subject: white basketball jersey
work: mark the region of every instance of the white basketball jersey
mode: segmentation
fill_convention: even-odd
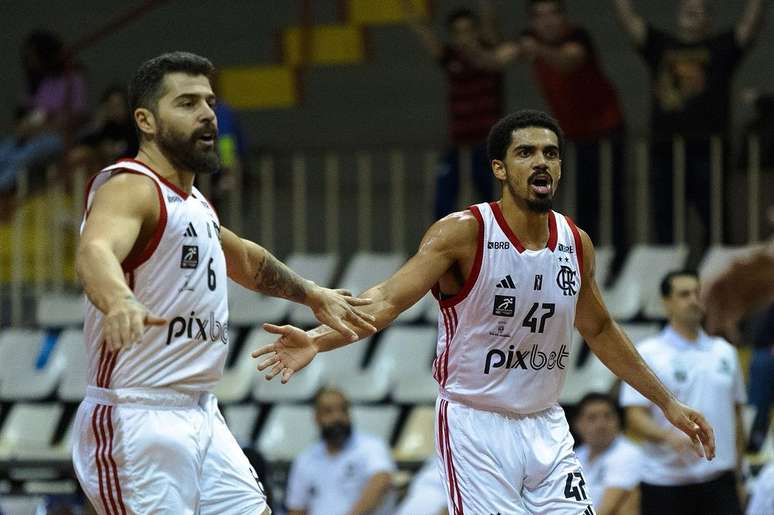
[[[127,282],[138,300],[153,314],[167,320],[165,326],[148,326],[140,342],[111,353],[103,346],[102,313],[87,299],[84,332],[89,364],[89,384],[104,388],[131,388],[170,387],[184,391],[210,391],[221,377],[227,354],[228,335],[227,274],[224,254],[221,246],[219,219],[207,199],[194,187],[190,195],[157,174],[144,164],[134,160],[122,160],[97,174],[87,188],[86,214],[87,216],[96,191],[116,173],[133,173],[147,176],[153,180],[157,188],[160,205],[159,221],[150,243],[139,255],[129,257],[122,265]]]
[[[552,211],[548,214],[549,236],[546,248],[537,251],[525,249],[507,224],[498,203],[471,205],[471,211],[479,222],[479,240],[474,265],[461,291],[450,299],[439,298],[440,309],[434,377],[440,383],[440,397],[461,402],[480,409],[526,414],[546,409],[557,403],[568,367],[576,304],[581,285],[583,251],[579,233],[570,219]],[[437,286],[433,292],[439,297]]]

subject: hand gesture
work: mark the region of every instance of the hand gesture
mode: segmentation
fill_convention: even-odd
[[[702,414],[676,400],[672,400],[663,410],[664,415],[673,426],[687,435],[691,442],[690,448],[700,457],[706,457],[707,460],[712,460],[715,455],[715,439],[713,430]],[[667,443],[674,448],[683,450],[687,447],[676,439],[671,437],[667,437]],[[674,443],[669,440],[674,440]]]
[[[103,322],[103,332],[107,349],[111,351],[118,351],[123,347],[140,341],[146,326],[163,326],[167,321],[152,314],[133,296],[129,296],[113,304],[105,314]]]
[[[265,359],[258,364],[257,370],[262,371],[270,367],[273,367],[265,376],[267,380],[271,380],[277,375],[281,373],[281,381],[284,385],[295,372],[299,371],[311,362],[318,352],[312,340],[306,332],[290,325],[278,326],[271,324],[264,324],[263,329],[270,333],[280,335],[274,343],[261,347],[250,354],[254,358],[266,355]]]
[[[375,333],[377,329],[370,323],[375,321],[375,317],[354,307],[371,304],[371,300],[354,297],[347,290],[333,290],[316,286],[307,304],[312,310],[316,318],[323,324],[339,332],[351,341],[357,341],[358,335],[351,327],[358,327],[369,335]]]

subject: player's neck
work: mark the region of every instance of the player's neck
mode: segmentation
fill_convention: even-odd
[[[524,202],[516,200],[507,195],[503,195],[499,203],[504,217],[508,225],[521,242],[527,249],[534,250],[544,249],[549,239],[548,212],[543,213],[532,210]]]
[[[136,158],[150,167],[158,174],[187,193],[191,193],[194,181],[194,174],[188,171],[178,170],[155,144],[151,143],[147,143],[142,145]]]

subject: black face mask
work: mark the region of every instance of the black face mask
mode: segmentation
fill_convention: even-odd
[[[326,443],[334,447],[338,447],[344,444],[348,440],[351,435],[352,431],[351,423],[345,422],[337,422],[321,428],[321,437]]]

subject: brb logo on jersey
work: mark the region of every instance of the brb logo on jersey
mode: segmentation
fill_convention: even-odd
[[[562,370],[566,368],[566,363],[569,353],[566,345],[561,345],[558,352],[552,351],[547,354],[538,350],[538,345],[534,344],[529,350],[524,351],[520,350],[516,350],[514,345],[509,345],[507,353],[499,349],[493,349],[487,352],[484,369],[484,374],[488,375],[492,369],[500,368],[513,369],[519,368],[525,370],[540,370],[545,369],[550,370],[557,368]]]
[[[210,312],[209,319],[203,319],[196,317],[196,313],[192,311],[187,319],[180,316],[173,318],[168,326],[168,331],[166,345],[169,345],[173,339],[185,335],[188,339],[192,339],[198,342],[210,341],[215,342],[220,341],[224,344],[228,344],[229,339],[228,326],[228,322],[223,323],[214,319],[214,312]]]

